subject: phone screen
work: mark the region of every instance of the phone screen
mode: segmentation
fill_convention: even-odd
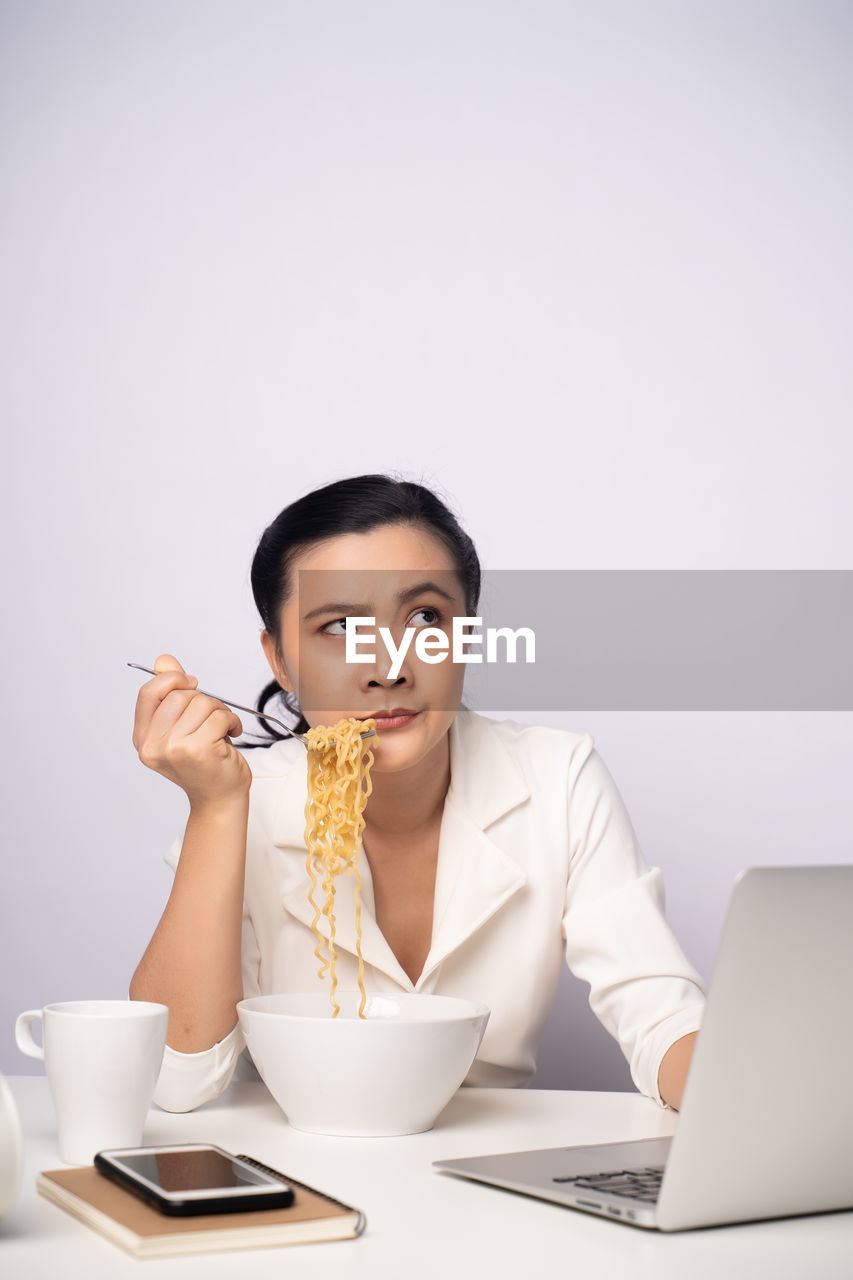
[[[269,1186],[272,1180],[264,1173],[234,1162],[224,1153],[213,1148],[182,1150],[155,1150],[122,1155],[120,1162],[128,1171],[147,1180],[167,1193],[242,1188],[248,1189]]]

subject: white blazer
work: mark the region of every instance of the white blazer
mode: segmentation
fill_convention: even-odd
[[[703,1002],[702,980],[685,957],[664,919],[662,873],[645,865],[620,795],[590,738],[560,729],[494,721],[461,707],[450,729],[451,777],[440,832],[431,945],[422,973],[413,985],[376,925],[370,868],[362,856],[362,944],[367,992],[413,991],[465,997],[486,1003],[492,1014],[467,1085],[521,1085],[533,1075],[536,1050],[556,993],[563,955],[574,973],[590,985],[590,1007],[624,1050],[637,1088],[663,1105],[657,1087],[658,1066],[670,1045],[700,1025]],[[243,931],[244,996],[327,989],[318,978],[305,848],[306,752],[300,743],[286,741],[246,752],[253,773],[248,834]],[[167,1049],[154,1101],[167,1110],[186,1111],[218,1095],[230,1080],[245,1042],[238,1026],[220,1044],[195,1055]],[[341,990],[357,986],[353,876],[338,878],[336,894],[337,970]],[[180,852],[180,838],[166,857],[174,868]]]

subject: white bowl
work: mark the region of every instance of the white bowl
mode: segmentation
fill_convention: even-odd
[[[408,993],[368,997],[364,1018],[357,1017],[358,992],[338,992],[339,1016],[332,1018],[329,993],[316,994],[272,995],[245,999],[237,1004],[239,1021],[258,1072],[293,1127],[310,1132],[340,1136],[392,1136],[426,1131],[463,1081],[478,1050],[490,1014],[487,1006],[456,998]]]

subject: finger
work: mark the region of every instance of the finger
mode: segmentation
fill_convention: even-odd
[[[206,743],[208,747],[226,742],[230,744],[230,740],[241,735],[243,731],[242,723],[235,713],[226,707],[216,707],[191,736],[191,740],[197,740],[201,743]]]
[[[171,654],[160,654],[154,662],[155,681],[159,675],[167,677],[167,682],[155,686],[154,681],[149,681],[146,687],[152,687],[155,693],[162,688],[165,692],[172,688],[188,687],[193,688],[197,687],[198,683],[197,677],[186,673],[179,660]]]
[[[217,732],[214,736],[223,737],[226,733],[243,731],[240,722],[231,710],[218,700],[206,695],[186,690],[173,690],[163,701],[152,719],[146,739],[148,743],[162,749],[168,745],[175,746],[193,737],[213,714],[219,712],[225,717],[216,719]],[[204,741],[213,740],[209,731]],[[204,742],[193,744],[199,746]]]
[[[187,722],[181,722],[195,700],[200,699],[202,703],[208,703],[208,713],[214,700],[198,695],[191,689],[184,687],[169,689],[157,704],[148,725],[146,736],[150,742],[159,741],[169,738],[185,736],[195,730],[203,717],[198,712]]]
[[[142,762],[154,768],[170,763],[178,768],[182,760],[202,760],[217,746],[221,748],[230,734],[239,735],[242,731],[241,722],[232,711],[216,699],[184,689],[177,689],[170,692],[159,705],[137,747]]]
[[[202,728],[206,721],[216,713],[224,714],[224,723],[220,715],[216,721],[217,726],[224,724],[231,727],[225,729],[225,733],[242,732],[241,723],[234,712],[219,700],[204,694],[175,691],[174,698],[176,703],[181,699],[187,699],[174,725],[174,732],[183,736],[190,736]],[[218,736],[224,736],[221,732]]]
[[[178,659],[170,654],[160,654],[155,661],[153,669],[156,674],[160,674],[167,671],[175,671],[184,672],[182,665]]]
[[[144,762],[156,767],[165,763],[180,771],[187,765],[199,765],[233,749],[229,734],[236,736],[242,732],[241,722],[228,707],[202,695],[188,695],[176,690],[161,707],[159,727],[156,716],[150,734],[144,742],[140,755]],[[182,714],[159,736],[155,736],[156,729],[163,726],[166,715],[183,702]],[[192,701],[184,702],[188,696]]]
[[[137,749],[149,730],[153,718],[162,702],[175,690],[180,689],[193,690],[198,684],[195,676],[188,676],[180,667],[155,676],[141,687],[136,701],[133,732],[133,743]]]

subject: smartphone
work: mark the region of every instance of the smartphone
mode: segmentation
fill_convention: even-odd
[[[245,1156],[235,1156],[216,1146],[195,1144],[100,1151],[94,1157],[95,1167],[103,1174],[140,1197],[163,1213],[172,1216],[222,1213],[286,1207],[294,1201],[294,1189],[281,1177]]]

